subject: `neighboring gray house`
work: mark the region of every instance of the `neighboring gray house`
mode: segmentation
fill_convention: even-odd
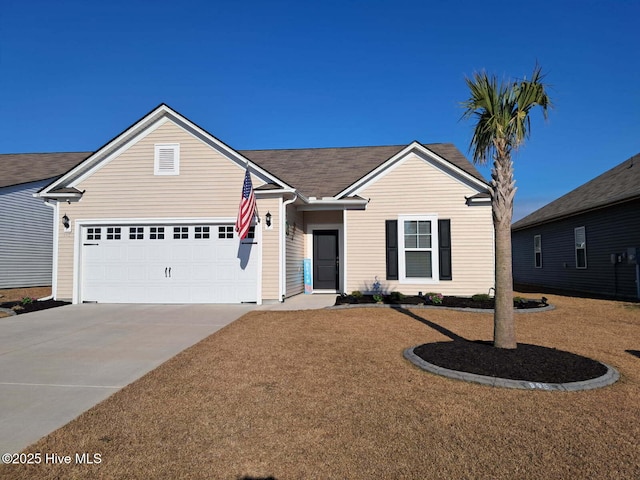
[[[640,299],[640,270],[638,254],[640,249],[640,153],[518,221],[512,225],[512,240],[514,284],[521,289],[534,289],[629,299]]]
[[[68,153],[16,154],[0,154],[0,233],[0,288],[8,288],[52,285],[53,226],[54,209],[47,205],[39,198],[34,198],[34,194],[87,157],[91,152]]]

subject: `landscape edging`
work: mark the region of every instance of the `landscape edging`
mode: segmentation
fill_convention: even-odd
[[[404,350],[403,355],[405,358],[416,366],[431,373],[449,378],[496,387],[531,390],[552,391],[578,391],[595,389],[604,387],[613,384],[619,379],[620,375],[616,369],[602,362],[597,362],[607,367],[607,372],[601,376],[596,378],[577,382],[555,383],[534,382],[481,375],[449,369],[432,364],[417,356],[414,351],[419,345]]]
[[[442,309],[475,313],[494,313],[494,309],[465,308],[459,307],[453,307],[429,305],[397,304],[371,304],[363,303],[361,304],[346,304],[329,306],[328,309],[357,308],[384,308],[407,309]],[[514,308],[514,313],[534,313],[551,311],[556,307],[550,304],[540,308],[518,309]]]

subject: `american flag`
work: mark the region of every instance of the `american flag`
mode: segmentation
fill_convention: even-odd
[[[248,166],[247,167],[243,185],[242,194],[235,229],[241,240],[246,238],[255,212],[256,202]]]

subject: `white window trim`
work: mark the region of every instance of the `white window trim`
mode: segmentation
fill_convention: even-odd
[[[538,235],[534,235],[534,267],[537,268],[542,268],[543,263],[542,262],[542,251],[541,236],[539,233]],[[536,262],[536,254],[540,253],[540,263],[539,266]],[[537,243],[536,241],[537,238]]]
[[[574,228],[574,239],[575,261],[576,269],[587,269],[588,265],[587,261],[587,257],[586,250],[587,252],[586,232],[586,228],[583,226]],[[578,250],[584,250],[584,266],[578,266]],[[583,246],[579,247],[577,240],[578,231],[582,229],[582,235],[584,238]]]
[[[423,215],[398,215],[398,249],[399,283],[410,284],[436,284],[440,282],[439,275],[439,256],[438,233],[438,218],[437,214],[427,214]],[[432,258],[432,278],[412,277],[406,277],[406,266],[404,242],[404,221],[431,221],[431,232],[432,240],[431,244]]]
[[[180,144],[155,144],[154,149],[154,175],[179,175],[180,165]],[[160,170],[160,150],[173,150],[173,168],[170,170]]]

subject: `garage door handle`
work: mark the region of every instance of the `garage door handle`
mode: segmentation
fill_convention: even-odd
[[[171,277],[171,268],[170,266],[168,270],[169,276],[170,279]]]
[[[165,267],[165,278],[167,278],[168,274],[167,276],[168,267]]]

